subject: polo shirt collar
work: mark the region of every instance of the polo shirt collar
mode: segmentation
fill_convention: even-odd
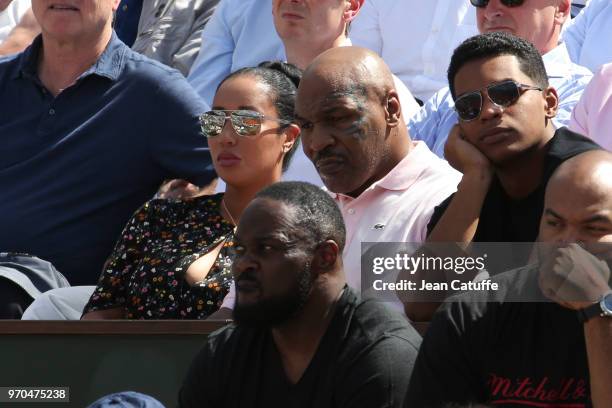
[[[372,185],[374,186],[393,191],[401,191],[406,190],[412,186],[419,178],[428,165],[432,165],[431,153],[425,143],[421,141],[413,142],[412,150],[386,175]]]
[[[412,141],[413,147],[411,151],[386,175],[381,179],[375,182],[362,193],[359,197],[353,198],[346,195],[331,192],[332,197],[338,200],[350,201],[359,199],[365,193],[376,188],[380,188],[392,191],[405,191],[420,179],[422,173],[433,164],[432,160],[436,160],[437,156],[433,155],[427,146],[423,141]]]
[[[102,76],[114,81],[118,79],[125,65],[125,57],[126,53],[129,49],[124,43],[120,41],[115,32],[113,31],[111,38],[107,46],[95,64],[81,75],[78,79],[91,75],[95,75]],[[15,78],[21,75],[31,78],[37,78],[38,60],[42,46],[42,35],[38,35],[33,42],[20,56]]]
[[[129,49],[117,36],[114,30],[113,30],[111,38],[106,48],[96,63],[81,76],[93,74],[106,77],[114,81],[118,79],[124,67],[126,54]]]
[[[36,77],[37,73],[38,58],[42,44],[42,36],[38,35],[33,41],[31,45],[25,49],[21,55],[19,55],[18,68],[15,72],[13,79],[16,79],[22,75],[29,78],[32,78]]]

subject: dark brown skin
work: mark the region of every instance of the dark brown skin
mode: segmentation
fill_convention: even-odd
[[[612,254],[612,153],[605,151],[593,151],[581,154],[563,163],[549,181],[546,192],[544,214],[541,221],[539,241],[556,243],[566,247],[559,250],[552,269],[542,268],[540,274],[540,283],[543,293],[561,306],[574,310],[581,309],[590,305],[612,290],[610,286],[610,261]],[[612,366],[609,359],[612,354],[612,318],[594,317],[583,325],[590,377],[591,395],[594,407],[612,407]],[[573,243],[580,242],[585,249]]]
[[[332,316],[335,305],[341,294],[345,281],[340,248],[333,240],[318,243],[313,250],[309,245],[297,223],[294,209],[285,203],[265,198],[257,198],[245,209],[236,233],[237,255],[232,267],[237,289],[236,308],[242,305],[252,305],[264,302],[268,299],[290,292],[297,280],[296,272],[304,269],[306,264],[310,265],[313,283],[312,288],[305,303],[297,313],[283,323],[271,328],[272,336],[280,354],[287,378],[294,384],[299,381],[315,353],[321,339],[326,331]],[[250,284],[255,284],[257,289],[247,290],[241,286],[241,280],[247,275]],[[268,222],[262,223],[263,218]]]

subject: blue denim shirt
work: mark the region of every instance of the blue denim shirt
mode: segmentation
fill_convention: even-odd
[[[96,63],[79,77],[76,82],[55,97],[43,85],[37,75],[39,55],[43,43],[40,35],[24,53],[0,60],[0,221],[0,251],[26,252],[52,262],[69,280],[72,285],[95,284],[105,261],[125,224],[134,212],[153,195],[162,181],[169,178],[183,178],[200,185],[210,182],[215,176],[206,140],[200,131],[198,115],[207,108],[180,73],[132,51],[113,32],[113,37]]]

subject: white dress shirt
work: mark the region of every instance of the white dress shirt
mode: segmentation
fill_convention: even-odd
[[[415,96],[423,101],[427,100],[437,91],[447,85],[446,73],[453,50],[464,40],[474,35],[478,34],[475,9],[468,0],[432,0],[420,1],[398,0],[366,0],[362,9],[350,28],[350,35],[354,44],[372,49],[382,56],[392,70],[406,85]]]
[[[21,18],[26,11],[30,8],[31,2],[30,0],[13,0],[4,11],[0,11],[0,44],[6,39],[10,32],[19,22]]]
[[[588,67],[592,71],[596,71],[604,64],[612,62],[612,0],[590,0],[577,17],[571,20],[565,29],[562,34],[563,39],[567,46],[570,57],[575,63]]]

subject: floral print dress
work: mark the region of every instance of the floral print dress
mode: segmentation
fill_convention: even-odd
[[[120,307],[125,308],[127,319],[203,319],[218,310],[233,280],[230,270],[234,226],[224,220],[220,212],[220,206],[223,193],[178,201],[155,199],[148,202],[136,212],[125,228],[111,255],[105,265],[97,286],[84,311],[88,312]],[[191,264],[221,243],[224,243],[211,269],[205,279],[195,286],[190,286],[184,279],[185,273]]]

